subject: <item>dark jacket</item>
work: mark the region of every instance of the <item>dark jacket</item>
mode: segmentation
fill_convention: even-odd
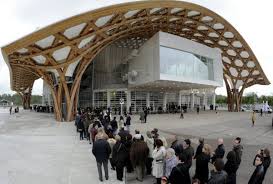
[[[79,120],[77,124],[77,128],[79,131],[83,131],[84,129],[84,124],[82,120]]]
[[[210,161],[210,156],[206,154],[203,152],[197,156],[196,159],[196,167],[195,174],[194,178],[196,178],[200,180],[201,184],[204,183],[206,183],[208,181],[209,169],[208,164]]]
[[[128,138],[129,134],[129,132],[125,130],[120,130],[118,134],[121,138],[122,143],[125,144]]]
[[[120,141],[118,141],[113,147],[112,159],[113,159],[115,165],[118,165],[125,166],[127,158],[128,158],[128,152],[124,144]]]
[[[269,166],[270,166],[271,162],[271,158],[269,157],[264,157],[263,163],[264,169],[263,180],[264,178],[266,173]],[[253,164],[255,167],[255,162],[257,155],[256,155],[254,159]]]
[[[264,171],[263,180],[266,174],[267,170],[269,167],[271,163],[271,157],[264,157],[263,165],[264,167]]]
[[[262,184],[263,180],[264,170],[264,168],[262,164],[260,165],[258,165],[254,171],[248,183],[249,184]]]
[[[117,130],[118,129],[118,125],[116,120],[112,120],[110,123],[111,126],[113,130]]]
[[[104,161],[107,161],[109,158],[109,156],[111,152],[111,148],[108,142],[104,139],[98,139],[98,140],[94,142],[92,152],[96,158],[96,161],[100,163]]]
[[[194,150],[191,146],[189,147],[184,150],[183,151],[182,155],[183,153],[186,157],[186,161],[185,164],[185,166],[186,164],[189,169],[192,165],[192,159],[194,155]]]
[[[223,144],[220,145],[219,144],[215,151],[215,153],[212,157],[211,159],[213,164],[214,161],[215,162],[216,159],[219,158],[223,159],[225,153],[225,149]]]
[[[143,140],[139,140],[135,142],[134,142],[131,147],[130,154],[130,158],[131,162],[134,167],[136,166],[143,165],[145,164],[149,154],[149,149],[146,143],[147,142],[141,141]]]
[[[177,166],[172,169],[169,179],[169,182],[172,184],[191,184],[190,173],[189,175],[189,170],[188,166],[183,163],[179,163]]]
[[[224,171],[217,171],[219,172],[212,171],[211,173],[211,177],[208,182],[208,184],[226,184],[227,182],[227,173]]]
[[[131,117],[129,116],[127,116],[126,121],[125,125],[126,124],[127,125],[131,125]]]
[[[183,145],[181,141],[177,140],[176,140],[172,142],[171,148],[174,149],[176,157],[177,156],[179,156],[183,151]]]
[[[233,149],[236,155],[236,162],[238,166],[239,166],[241,162],[242,152],[243,147],[240,145],[236,145],[238,146],[234,146]]]
[[[196,152],[194,158],[195,160],[196,158],[196,157],[202,153],[202,151],[204,144],[199,144],[196,150]]]
[[[227,157],[227,162],[225,164],[224,169],[227,173],[228,175],[227,180],[227,184],[236,184],[236,173],[239,167],[239,163],[238,165],[236,158],[236,154],[234,150],[233,150],[228,153],[226,159]]]

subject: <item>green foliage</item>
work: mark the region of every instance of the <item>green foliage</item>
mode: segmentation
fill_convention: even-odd
[[[7,100],[11,102],[13,102],[14,105],[18,105],[18,106],[22,105],[22,101],[20,96],[17,94],[12,94],[14,95],[8,94],[4,94],[0,95],[0,100]]]
[[[227,102],[227,97],[222,95],[216,95],[216,103],[219,104],[226,104]]]
[[[31,102],[31,104],[42,104],[42,96],[38,95],[32,95]]]
[[[18,95],[17,93],[12,95],[10,94],[4,94],[0,95],[0,100],[7,100],[11,102],[13,102],[14,105],[21,106],[22,104],[22,100],[20,96],[21,95]],[[31,100],[31,104],[41,104],[42,102],[42,96],[38,95],[32,95]]]
[[[252,92],[253,93],[248,93],[244,96],[242,98],[242,104],[251,104],[260,103],[258,104],[268,101],[268,104],[271,106],[273,106],[273,96],[267,96],[263,95],[259,97],[256,93]],[[226,104],[227,102],[227,97],[222,95],[217,95],[216,98],[216,103],[219,104]]]

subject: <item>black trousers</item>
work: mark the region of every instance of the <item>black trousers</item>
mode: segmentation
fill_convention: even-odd
[[[83,140],[83,136],[84,132],[82,129],[80,132],[80,140]]]
[[[232,173],[228,175],[226,184],[236,184],[236,173]]]
[[[110,162],[112,169],[115,169],[115,165],[112,158],[110,158]]]
[[[153,158],[147,158],[146,165],[146,170],[147,174],[146,172],[147,175],[151,175],[152,171],[152,164]]]
[[[120,164],[117,164],[116,167],[116,173],[117,179],[121,181],[123,179],[123,175],[124,165]]]

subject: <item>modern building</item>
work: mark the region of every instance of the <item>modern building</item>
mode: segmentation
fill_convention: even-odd
[[[170,105],[186,105],[191,109],[198,105],[207,105],[215,103],[215,88],[222,86],[223,79],[227,90],[229,111],[239,111],[243,93],[246,88],[256,84],[266,85],[270,84],[251,48],[234,27],[220,16],[204,7],[195,4],[179,1],[158,0],[154,1],[140,1],[115,5],[90,11],[64,20],[37,31],[2,48],[4,58],[10,70],[11,82],[11,88],[23,97],[26,109],[29,104],[33,82],[38,78],[42,78],[46,84],[44,102],[53,103],[57,120],[73,120],[77,107],[117,107],[121,97],[125,102],[124,107],[137,111],[146,106],[151,107],[155,110],[161,106],[165,111]]]
[[[186,106],[191,109],[197,106],[209,108],[208,106],[215,103],[215,88],[222,86],[223,80],[223,71],[221,59],[221,54],[218,50],[172,34],[162,32],[158,32],[153,37],[148,40],[144,40],[139,37],[132,39],[123,40],[112,44],[107,47],[95,57],[92,63],[85,72],[81,84],[79,95],[79,107],[95,107],[116,109],[120,109],[120,98],[126,103],[122,106],[129,112],[130,106],[132,112],[139,112],[145,107],[149,107],[155,112],[162,108],[164,112],[171,107]]]

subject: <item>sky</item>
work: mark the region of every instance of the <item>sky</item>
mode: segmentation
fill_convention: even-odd
[[[0,21],[1,25],[0,32],[0,47],[6,45],[39,29],[51,24],[78,14],[102,7],[125,2],[130,2],[133,0],[57,0],[10,0],[8,1],[0,1]],[[270,82],[273,82],[273,54],[272,49],[273,37],[272,32],[273,28],[272,13],[273,2],[268,0],[251,0],[253,1],[245,0],[183,0],[203,6],[215,12],[224,18],[236,28],[250,46],[257,58],[263,70],[267,76]],[[10,88],[9,70],[0,52],[0,94],[7,93],[14,93]],[[273,84],[267,86],[255,85],[245,90],[245,93],[255,92],[259,95],[273,95]],[[33,94],[42,94],[42,80],[40,79],[35,81],[33,89]],[[225,87],[216,89],[217,94],[227,95]]]

